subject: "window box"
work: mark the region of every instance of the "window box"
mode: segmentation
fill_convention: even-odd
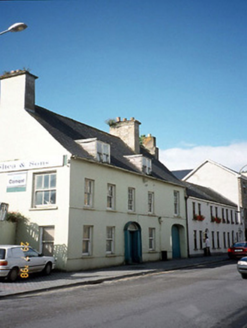
[[[221,223],[222,219],[217,217],[212,217],[211,220],[211,222],[216,222],[217,224]]]
[[[193,218],[193,220],[198,221],[202,221],[206,218],[202,215],[199,215],[195,214]]]

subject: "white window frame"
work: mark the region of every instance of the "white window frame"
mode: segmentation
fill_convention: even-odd
[[[155,251],[155,228],[149,228],[149,251]]]
[[[135,188],[129,187],[128,188],[128,211],[133,212],[135,211]]]
[[[148,212],[149,214],[153,214],[154,212],[154,192],[148,191]]]
[[[53,172],[42,172],[34,174],[33,179],[33,198],[32,207],[35,208],[49,207],[53,207],[56,205],[57,195],[57,175],[56,171],[51,171]],[[37,196],[38,192],[41,196],[42,200],[40,204],[37,203]],[[51,184],[52,180],[51,181],[52,176],[55,176],[55,184],[53,185]],[[41,186],[37,186],[38,182],[38,180],[41,176]],[[46,180],[48,176],[48,185],[46,185],[45,178]],[[49,200],[47,202],[47,195]],[[52,199],[54,195],[55,195],[54,199]]]
[[[174,214],[175,216],[179,216],[180,214],[180,192],[178,190],[174,190]]]
[[[115,206],[116,192],[116,186],[112,184],[107,184],[107,209],[114,210],[115,210]]]
[[[94,180],[86,178],[85,177],[84,186],[84,207],[92,208],[94,204]]]
[[[109,227],[106,227],[106,254],[114,254],[115,250],[115,227],[111,226],[107,226]]]
[[[82,255],[85,256],[91,256],[92,254],[92,246],[93,230],[93,226],[84,225],[83,227],[83,231],[82,248]],[[87,245],[86,247],[84,246]]]

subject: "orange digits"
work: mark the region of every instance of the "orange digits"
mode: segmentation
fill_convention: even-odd
[[[28,278],[29,277],[28,273],[24,272],[25,273],[21,273],[20,276],[22,278]]]
[[[23,246],[29,246],[29,243],[27,241],[26,244],[22,242],[21,243],[20,245]]]
[[[23,269],[20,269],[21,272],[25,273],[26,271],[26,273],[30,270],[27,268]]]
[[[23,246],[22,250],[24,251],[28,251],[29,250],[29,246],[28,248],[29,244],[27,241],[26,244],[22,242],[21,243],[20,245]]]

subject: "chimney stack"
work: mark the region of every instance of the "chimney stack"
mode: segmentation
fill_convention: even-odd
[[[146,135],[148,136],[143,137],[142,142],[142,146],[150,152],[150,154],[155,155],[153,156],[157,159],[159,159],[159,150],[156,146],[156,138],[154,137],[150,134]]]
[[[37,77],[31,74],[25,70],[17,70],[15,71],[8,72],[0,76],[1,84],[1,102],[0,104],[2,109],[5,108],[12,111],[23,109],[30,111],[35,111],[35,80]]]
[[[139,126],[141,123],[133,118],[133,117],[129,120],[128,121],[125,117],[121,122],[121,117],[117,117],[116,121],[114,125],[110,126],[110,134],[111,134],[120,138],[136,153],[138,154],[140,153],[139,132]]]

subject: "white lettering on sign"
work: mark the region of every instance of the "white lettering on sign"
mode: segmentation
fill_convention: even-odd
[[[63,158],[64,157],[61,156],[53,158],[46,160],[34,160],[16,161],[4,162],[0,163],[0,172],[4,172],[17,171],[32,169],[37,168],[45,168],[59,166],[63,166]]]

